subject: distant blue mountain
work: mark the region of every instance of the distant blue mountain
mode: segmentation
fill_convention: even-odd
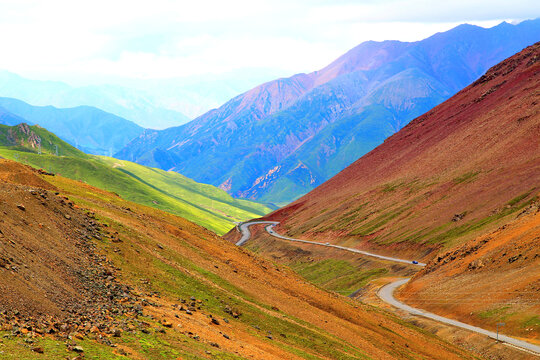
[[[147,128],[163,129],[172,126],[177,126],[185,123],[191,119],[180,112],[156,104],[149,94],[138,89],[109,85],[98,85],[79,87],[74,87],[61,82],[33,80],[25,78],[7,71],[0,71],[0,97],[16,98],[33,105],[51,105],[62,108],[70,108],[80,106],[92,106],[132,121],[141,126]]]
[[[13,126],[22,123],[26,122],[26,120],[20,117],[9,112],[9,111],[2,107],[0,107],[0,124],[3,125]]]
[[[311,190],[381,143],[389,136],[398,131],[411,120],[444,101],[479,77],[490,67],[530,45],[540,40],[540,19],[514,24],[502,23],[490,29],[465,24],[421,41],[411,43],[392,41],[362,43],[323,69],[309,74],[301,74],[263,84],[231,100],[218,109],[209,112],[185,125],[160,131],[147,131],[118,153],[117,157],[164,169],[177,171],[198,181],[219,186],[235,196],[261,200],[267,202],[286,203]]]
[[[130,121],[93,107],[83,106],[61,109],[50,106],[33,106],[17,99],[5,98],[0,98],[0,124],[9,125],[14,125],[25,122],[31,125],[37,124],[49,130],[65,141],[87,153],[105,155],[112,155],[142,133],[144,129]]]

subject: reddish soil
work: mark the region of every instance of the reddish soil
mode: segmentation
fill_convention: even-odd
[[[523,337],[540,343],[540,212],[538,204],[534,204],[520,213],[516,219],[491,233],[477,238],[436,258],[414,277],[400,293],[400,297],[408,304],[469,323],[495,330],[497,322],[505,322],[503,333]]]
[[[11,161],[0,159],[0,183],[9,183],[25,185],[31,187],[37,187],[48,190],[58,190],[53,185],[43,180],[35,170],[30,167]]]
[[[20,326],[31,326],[39,331],[57,332],[62,321],[66,331],[73,325],[79,325],[84,322],[91,326],[99,326],[104,323],[113,324],[104,315],[110,312],[121,314],[127,309],[117,301],[123,299],[125,305],[136,302],[136,298],[130,294],[129,288],[116,282],[114,268],[101,256],[97,254],[92,240],[100,238],[100,227],[89,214],[78,210],[72,201],[55,191],[55,187],[43,180],[37,171],[25,166],[5,160],[0,160],[0,261],[0,323],[6,320],[12,320]],[[52,329],[54,322],[58,328]]]

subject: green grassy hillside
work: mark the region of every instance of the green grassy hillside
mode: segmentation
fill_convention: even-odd
[[[125,199],[164,210],[183,217],[222,235],[231,229],[236,222],[262,216],[272,210],[264,205],[250,201],[234,199],[224,191],[210,185],[198,183],[178,173],[165,171],[107,157],[88,155],[74,148],[59,139],[54,134],[36,126],[16,127],[0,126],[0,156],[17,161],[80,181],[118,194]],[[39,154],[35,145],[37,137],[41,139],[43,154]],[[56,156],[56,150],[54,145],[58,145],[60,156]]]
[[[5,148],[16,149],[23,152],[38,153],[39,149],[38,144],[40,144],[42,154],[46,154],[66,156],[72,156],[80,158],[89,158],[88,155],[65,142],[49,131],[37,125],[32,126],[22,123],[15,126],[0,125],[0,148]]]

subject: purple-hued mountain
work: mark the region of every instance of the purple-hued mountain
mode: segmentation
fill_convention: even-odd
[[[323,69],[307,74],[300,74],[266,83],[232,99],[221,107],[210,111],[185,125],[158,131],[146,131],[118,153],[117,157],[168,170],[177,171],[198,181],[220,186],[234,196],[281,204],[291,201],[320,184],[378,145],[413,119],[447,99],[472,82],[493,65],[540,40],[540,19],[514,24],[502,23],[490,29],[465,24],[443,33],[436,34],[424,40],[410,43],[397,41],[365,42],[345,54]]]

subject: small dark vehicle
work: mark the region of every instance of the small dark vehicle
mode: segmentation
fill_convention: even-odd
[[[412,264],[418,264],[418,261],[414,260],[413,259]]]

